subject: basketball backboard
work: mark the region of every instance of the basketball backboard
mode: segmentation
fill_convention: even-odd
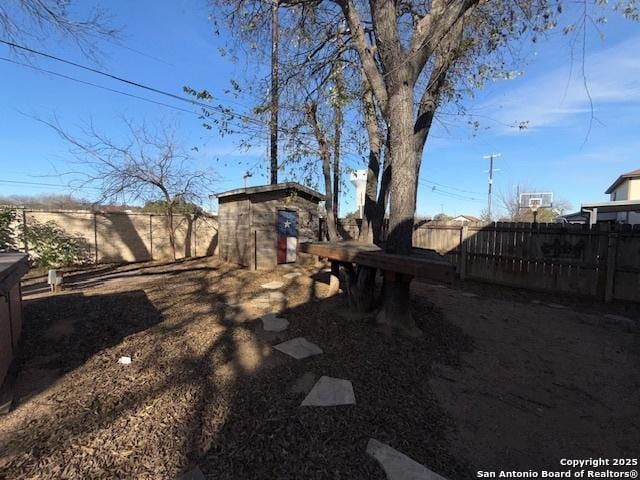
[[[553,192],[526,192],[520,194],[519,201],[519,209],[526,209],[537,210],[541,208],[553,208]]]

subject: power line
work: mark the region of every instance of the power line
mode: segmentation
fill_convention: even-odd
[[[437,190],[436,187],[431,187],[431,188],[430,192],[438,195],[465,201],[474,202],[478,203],[483,201],[477,198],[469,197],[441,190]]]
[[[8,46],[26,51],[33,54],[37,55],[85,70],[129,85],[149,91],[200,107],[208,111],[212,111],[226,115],[233,115],[246,122],[265,127],[267,123],[259,119],[237,112],[230,108],[226,107],[212,105],[171,93],[161,89],[135,81],[107,72],[72,61],[16,43],[0,39],[0,42]],[[285,133],[291,133],[287,130],[278,128]]]
[[[0,60],[49,74],[65,79],[115,93],[169,108],[199,116],[201,115],[194,111],[150,99],[126,92],[79,79],[40,67],[26,63],[21,62],[4,57],[0,57]]]
[[[83,190],[88,189],[95,190],[99,190],[98,188],[85,186],[86,187],[72,187],[59,184],[55,184],[40,182],[17,181],[13,180],[8,180],[0,179],[0,183],[5,184],[32,185],[30,186],[43,186],[61,188],[76,190],[78,189]]]
[[[481,193],[476,191],[472,191],[458,188],[456,187],[450,186],[436,182],[426,179],[421,179],[419,180],[430,184],[457,191],[461,192],[474,194],[479,195],[481,195]]]

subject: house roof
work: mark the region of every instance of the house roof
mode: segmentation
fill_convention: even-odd
[[[282,191],[301,192],[318,201],[324,200],[324,195],[310,188],[295,182],[287,182],[282,183],[235,189],[215,194],[219,198],[241,195],[248,195],[269,192]]]
[[[463,218],[471,222],[478,222],[482,221],[478,218],[474,216],[470,215],[459,215],[455,217],[454,218],[454,219]]]
[[[605,194],[609,194],[613,192],[625,179],[634,178],[640,178],[640,169],[637,169],[630,172],[620,175],[614,182],[605,192]]]

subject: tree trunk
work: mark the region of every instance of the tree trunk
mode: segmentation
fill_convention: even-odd
[[[413,102],[413,90],[408,81],[400,75],[392,90],[394,94],[389,97],[388,116],[394,119],[389,137],[389,146],[393,171],[390,183],[390,212],[389,233],[387,238],[386,251],[409,256],[412,248],[413,223],[416,203],[417,179],[419,163],[419,152],[416,151],[414,139]],[[378,321],[390,328],[397,328],[404,334],[415,336],[420,334],[410,311],[410,277],[398,275],[387,272],[384,280],[382,308],[378,315]]]
[[[172,205],[169,205],[167,210],[168,216],[168,225],[170,246],[172,255],[173,261],[177,261],[176,248],[175,238],[174,221],[173,210]]]
[[[376,217],[378,181],[380,171],[381,141],[381,137],[378,122],[378,118],[372,92],[366,81],[365,83],[362,99],[363,103],[363,114],[369,142],[369,157],[365,193],[365,201],[362,222],[359,234],[359,241],[367,243],[374,243],[374,217]]]
[[[326,137],[319,124],[317,117],[317,105],[313,103],[307,106],[307,117],[313,129],[314,135],[318,143],[322,165],[322,169],[325,186],[325,207],[327,219],[327,231],[330,242],[338,239],[336,224],[336,219],[334,214],[333,201],[333,192],[331,174],[331,161],[329,147]]]
[[[343,118],[342,109],[340,103],[340,99],[338,99],[334,108],[335,122],[334,128],[333,163],[333,207],[334,217],[336,221],[339,217],[339,198],[341,175],[340,171],[341,141],[341,137]]]
[[[358,311],[364,313],[372,311],[376,306],[377,301],[375,280],[377,271],[376,268],[361,266],[354,267],[353,264],[346,264],[345,273],[345,281],[347,296],[350,306],[354,308]]]

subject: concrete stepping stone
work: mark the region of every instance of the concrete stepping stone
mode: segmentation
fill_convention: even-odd
[[[301,276],[301,273],[299,272],[293,272],[283,275],[283,278],[285,278],[289,280],[293,279],[299,276]]]
[[[367,454],[379,462],[386,474],[388,480],[447,480],[407,456],[385,444],[374,439],[369,439],[366,450]]]
[[[266,315],[261,318],[263,325],[264,330],[274,332],[279,332],[283,331],[287,329],[289,324],[288,320],[284,318],[278,317],[272,313]]]
[[[270,305],[270,297],[267,295],[261,295],[263,296],[258,296],[251,299],[251,300],[248,302],[254,306],[265,307],[269,307]]]
[[[334,378],[326,376],[322,376],[314,386],[302,402],[301,406],[318,406],[325,407],[329,406],[348,405],[356,403],[352,383],[348,380]]]
[[[283,287],[284,283],[280,281],[273,281],[260,285],[264,289],[273,290],[277,290]]]
[[[206,478],[202,472],[199,468],[200,467],[195,467],[195,468],[185,473],[181,478],[181,480],[206,480]]]
[[[274,291],[276,292],[270,292],[269,294],[269,298],[270,302],[275,302],[273,303],[281,302],[285,301],[287,297],[284,293],[279,291]]]
[[[323,350],[316,345],[310,342],[303,337],[299,337],[292,339],[274,346],[273,348],[294,358],[300,360],[315,355],[322,354]]]

